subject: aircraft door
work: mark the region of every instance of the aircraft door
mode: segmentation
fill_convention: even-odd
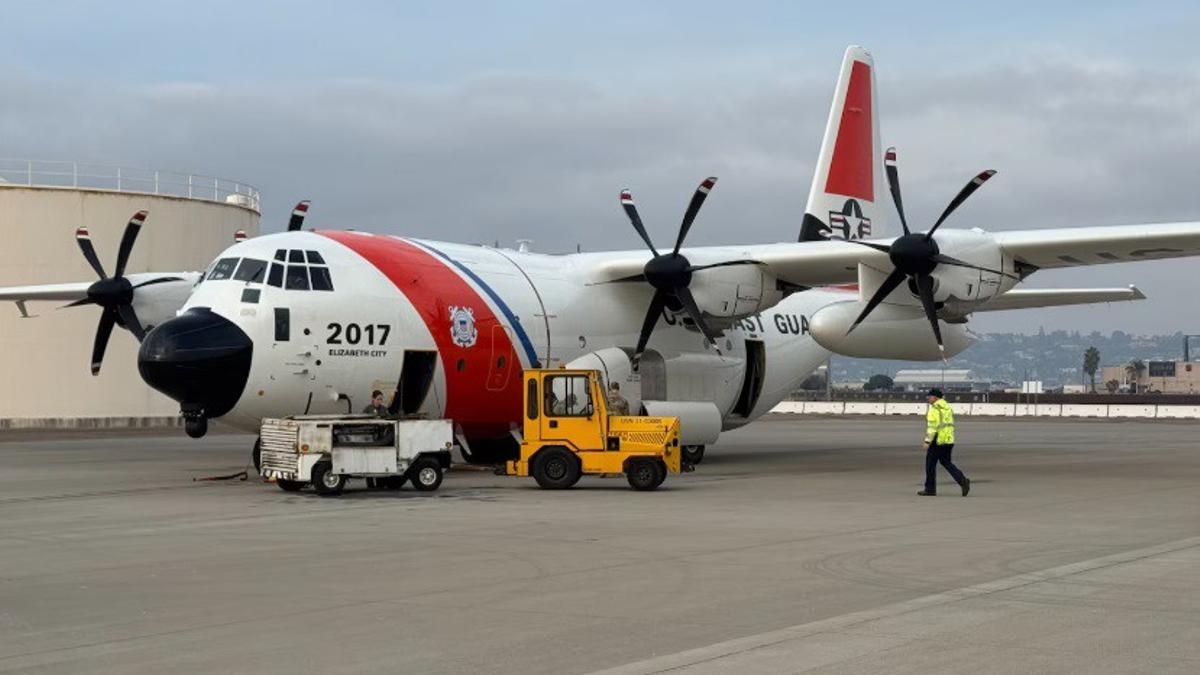
[[[512,331],[508,328],[497,323],[491,330],[491,358],[489,362],[489,372],[486,386],[489,391],[500,391],[506,387],[515,367],[514,362],[517,357],[512,346],[514,342]]]
[[[544,380],[542,404],[541,431],[543,440],[563,439],[573,441],[580,449],[605,447],[602,432],[603,425],[596,423],[597,410],[593,400],[588,376],[581,374],[548,375]]]

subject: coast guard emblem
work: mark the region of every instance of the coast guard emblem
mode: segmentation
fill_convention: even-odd
[[[451,325],[451,336],[454,343],[461,347],[468,348],[473,346],[477,341],[478,333],[475,323],[473,311],[470,307],[463,307],[449,306]]]

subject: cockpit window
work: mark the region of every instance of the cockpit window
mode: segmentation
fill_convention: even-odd
[[[208,277],[209,280],[220,280],[229,279],[233,274],[238,262],[239,258],[223,258],[216,263]]]
[[[299,250],[290,250],[288,256],[288,262],[293,263],[305,263],[303,251]]]
[[[324,267],[313,266],[309,268],[311,276],[312,289],[319,291],[332,291],[333,287],[328,268]]]
[[[243,259],[234,276],[234,280],[250,282],[257,282],[261,283],[265,274],[267,265],[265,261],[249,258]]]
[[[278,287],[283,287],[284,265],[277,263],[272,263],[270,267],[268,279],[267,283],[271,286]]]
[[[286,250],[282,249],[275,250],[274,259],[280,261],[284,261],[286,257]]]
[[[309,279],[307,269],[304,265],[288,265],[287,270],[285,284],[285,288],[289,290],[309,290]]]
[[[320,254],[316,251],[309,250],[306,251],[307,259],[308,263],[313,264],[319,264],[323,265],[325,262]]]

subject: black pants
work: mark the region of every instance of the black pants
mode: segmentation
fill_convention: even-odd
[[[951,454],[955,444],[939,445],[935,442],[928,447],[925,465],[926,478],[925,483],[925,491],[931,493],[936,492],[936,465],[940,462],[957,483],[961,486],[965,480],[965,475],[951,462]]]

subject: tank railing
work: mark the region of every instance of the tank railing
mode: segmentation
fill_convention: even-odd
[[[0,185],[90,189],[172,196],[235,204],[260,211],[260,191],[252,185],[211,176],[102,164],[46,160],[10,159],[0,158]]]

